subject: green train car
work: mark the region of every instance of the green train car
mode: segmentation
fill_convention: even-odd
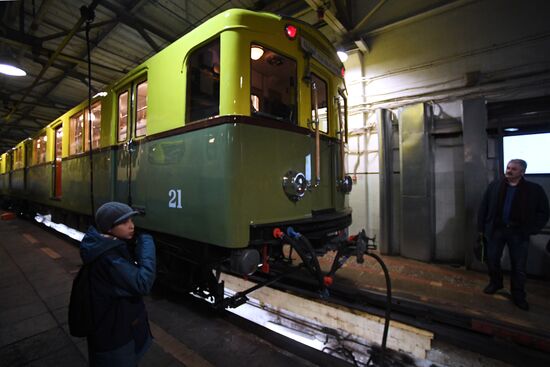
[[[137,227],[154,233],[158,244],[159,271],[177,285],[209,295],[219,295],[219,286],[214,271],[225,265],[242,274],[250,274],[259,268],[269,273],[269,264],[285,256],[281,246],[289,243],[301,255],[307,268],[326,286],[326,274],[322,274],[316,256],[335,249],[343,256],[357,247],[357,240],[348,240],[345,233],[352,220],[346,194],[351,190],[351,178],[345,174],[343,153],[347,130],[347,107],[342,65],[333,46],[315,29],[299,21],[272,14],[230,9],[212,18],[143,63],[90,101],[83,102],[52,122],[31,139],[25,140],[0,157],[0,196],[32,213],[51,213],[53,218],[82,228],[90,221],[92,210],[105,202],[113,200],[125,202],[145,214],[135,219]]]

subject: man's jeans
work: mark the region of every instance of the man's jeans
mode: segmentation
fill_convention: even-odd
[[[508,246],[511,265],[511,292],[514,300],[525,300],[526,295],[525,291],[526,271],[529,238],[523,234],[516,228],[499,228],[494,231],[493,236],[488,240],[487,253],[488,260],[487,262],[491,284],[501,288],[503,284],[503,277],[501,267],[501,259],[505,245]]]

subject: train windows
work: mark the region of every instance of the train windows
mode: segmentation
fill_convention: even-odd
[[[137,85],[136,92],[137,96],[136,113],[136,135],[137,137],[146,135],[147,117],[147,97],[148,87],[147,80]]]
[[[251,47],[251,114],[254,115],[267,117],[296,124],[296,84],[297,66],[296,61],[282,55],[274,51],[258,45],[252,44]],[[257,52],[260,48],[263,52]]]
[[[46,160],[46,150],[47,138],[45,134],[34,140],[33,145],[33,164],[40,164],[45,162]]]
[[[15,149],[14,156],[13,168],[14,170],[24,168],[23,153],[23,146],[20,146]]]
[[[127,137],[128,123],[128,106],[129,102],[128,100],[129,94],[127,90],[119,95],[118,102],[118,142],[125,141]]]
[[[70,118],[70,122],[69,131],[70,131],[69,138],[69,151],[70,155],[81,153],[83,151],[84,133],[84,112],[80,112]]]
[[[328,100],[327,83],[322,79],[315,74],[312,73],[311,78],[311,120],[315,121],[316,116],[315,115],[316,111],[315,100],[317,100],[317,110],[318,114],[320,131],[328,134]]]
[[[219,115],[220,91],[220,40],[216,39],[208,44],[192,52],[188,59],[187,74],[187,100],[186,107],[187,121],[191,122]]]
[[[100,144],[101,130],[101,104],[102,103],[98,102],[91,106],[91,113],[90,118],[92,126],[92,149],[99,148]],[[85,135],[88,136],[88,118],[85,122],[86,131]],[[87,151],[89,147],[88,144],[85,144],[84,150]],[[88,113],[85,114],[88,116]]]
[[[91,114],[89,119],[88,116],[88,108],[86,108],[70,118],[69,131],[69,154],[71,155],[81,153],[89,150],[89,125],[91,120],[92,134],[92,149],[95,149],[99,147],[101,132],[101,103],[97,102],[91,106]]]

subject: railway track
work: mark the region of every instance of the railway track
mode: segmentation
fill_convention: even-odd
[[[441,342],[513,365],[524,365],[527,361],[529,366],[550,366],[550,355],[544,351],[550,340],[549,336],[530,332],[498,320],[480,319],[458,311],[445,309],[428,304],[394,296],[392,300],[392,309],[391,320],[432,332],[435,342]],[[354,359],[357,365],[361,365],[361,360],[369,359],[371,353],[375,355],[380,352],[376,344],[380,344],[380,339],[368,342],[360,341],[356,344],[365,348],[356,357],[351,357],[352,349],[340,343],[342,338],[331,328],[320,330],[318,336],[322,334],[327,342],[331,337],[338,342],[327,343],[323,353],[312,347],[304,346],[302,342],[294,342],[280,334],[281,330],[275,331],[266,329],[248,320],[246,316],[225,311],[226,316],[229,320],[269,341],[298,355],[303,355],[316,364],[329,366],[346,365],[353,365]],[[357,289],[338,283],[331,288],[330,297],[322,302],[384,318],[386,297],[383,293],[362,289]],[[309,275],[303,272],[285,278],[269,287],[275,290],[294,294],[305,299],[318,300],[320,296],[316,290],[317,283],[309,280]],[[392,365],[417,365],[420,361],[403,354],[389,352]],[[263,282],[267,279],[261,274],[248,278],[253,281]],[[68,241],[77,246],[79,241],[62,236]],[[282,314],[273,313],[274,319],[282,319]],[[294,321],[294,329],[301,323]],[[284,328],[279,322],[279,329]],[[253,292],[250,297],[255,297]]]
[[[543,333],[537,333],[499,320],[477,317],[455,310],[446,309],[427,303],[399,297],[393,296],[391,306],[391,320],[432,332],[436,342],[442,342],[492,359],[499,360],[511,365],[550,366],[550,336]],[[379,292],[363,289],[353,288],[337,283],[331,289],[329,298],[323,301],[331,304],[374,315],[383,318],[385,313],[386,295]],[[307,273],[292,275],[272,285],[272,288],[285,292],[289,292],[308,299],[318,299],[319,295],[316,289],[316,283],[310,280]],[[264,276],[258,275],[250,279],[258,282],[265,281]],[[374,340],[376,344],[381,340]]]

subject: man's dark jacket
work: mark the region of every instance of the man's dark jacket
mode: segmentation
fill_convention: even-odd
[[[540,185],[526,180],[523,177],[517,185],[517,190],[514,196],[511,209],[509,225],[521,231],[526,237],[537,233],[544,227],[548,220],[549,216],[549,205],[547,196],[543,189]],[[505,225],[502,221],[502,209],[506,193],[506,178],[494,180],[486,190],[478,212],[478,232],[484,233],[485,237],[489,239],[493,235],[495,228]]]

